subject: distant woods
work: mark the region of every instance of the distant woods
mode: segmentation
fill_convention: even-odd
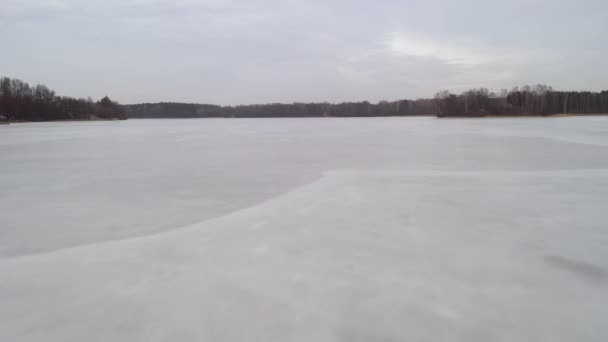
[[[140,104],[124,106],[129,118],[211,118],[234,117],[238,118],[275,117],[363,117],[433,115],[440,117],[490,116],[511,115],[515,116],[569,114],[593,114],[608,113],[608,91],[598,92],[556,91],[548,86],[538,85],[504,90],[497,94],[483,88],[470,90],[458,95],[445,91],[440,92],[432,99],[403,100],[397,101],[382,101],[376,104],[365,101],[335,104],[325,103],[306,103],[229,106],[220,106],[201,104],[171,103]]]
[[[568,114],[597,114],[608,113],[608,91],[597,92],[579,91],[555,91],[550,86],[538,85],[533,87],[529,86],[514,89],[510,91],[504,90],[499,94],[494,93],[484,88],[470,90],[458,95],[452,94],[447,91],[438,92],[435,97],[436,110],[439,117],[462,116],[486,116],[509,115],[545,115]]]
[[[106,97],[96,102],[90,99],[78,99],[62,96],[58,96],[51,90],[44,85],[31,86],[21,80],[4,77],[0,79],[0,119],[11,121],[39,121],[72,120],[111,119],[126,119],[124,107]]]
[[[265,117],[269,118],[290,117],[367,117],[433,115],[441,117],[489,116],[512,115],[516,116],[568,114],[600,114],[608,113],[608,92],[555,91],[551,87],[542,85],[521,87],[494,93],[485,88],[469,90],[458,95],[445,91],[438,92],[433,99],[426,99],[371,102],[323,103],[264,104],[256,105],[224,106],[167,102],[126,105],[120,105],[106,97],[96,102],[89,99],[77,99],[69,97],[58,96],[44,85],[31,86],[21,80],[4,77],[0,79],[0,120],[17,121],[84,120],[97,119],[158,118],[252,118]]]
[[[202,104],[165,103],[126,105],[126,111],[129,118],[253,118],[264,117],[268,118],[287,117],[365,117],[428,115],[435,112],[435,102],[431,99],[420,99],[418,100],[384,101],[374,104],[366,101],[362,102],[352,102],[336,104],[324,103],[263,104],[259,105],[221,106]]]

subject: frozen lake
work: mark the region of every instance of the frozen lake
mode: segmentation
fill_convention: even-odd
[[[479,119],[388,118],[348,119],[131,120],[124,122],[31,123],[0,126],[0,341],[506,341],[606,341],[608,308],[608,117],[571,117],[561,118]]]

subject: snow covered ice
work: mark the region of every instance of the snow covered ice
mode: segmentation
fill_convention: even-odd
[[[7,125],[0,130],[0,341],[561,341],[605,341],[608,337],[608,232],[605,218],[608,198],[608,117],[485,119],[440,120],[429,118],[194,120],[145,120]]]

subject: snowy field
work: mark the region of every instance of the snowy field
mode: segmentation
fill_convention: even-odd
[[[548,341],[607,341],[608,333],[608,117],[573,117],[569,118],[470,119],[396,118],[342,119],[170,120],[132,120],[125,122],[30,123],[0,126],[0,341],[126,341],[357,341]]]

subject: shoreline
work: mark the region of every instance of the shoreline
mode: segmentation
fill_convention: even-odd
[[[442,119],[481,119],[504,118],[541,118],[574,117],[608,116],[608,113],[561,113],[559,114],[551,114],[547,115],[535,114],[518,115],[514,114],[502,115],[465,115],[441,116],[433,114],[419,115],[398,115],[376,116],[303,116],[299,117],[293,116],[266,116],[244,117],[184,117],[180,118],[164,117],[140,117],[120,119],[118,118],[101,118],[97,117],[88,119],[73,119],[34,121],[0,121],[0,125],[4,125],[24,123],[59,122],[87,122],[110,121],[143,120],[151,119],[158,120],[171,120],[194,119],[295,119],[318,118],[339,118],[343,119],[362,118],[408,118],[431,117]]]
[[[55,122],[87,122],[92,121],[90,122],[101,121],[124,121],[130,119],[128,118],[123,119],[113,118],[107,118],[109,119],[101,118],[92,118],[90,119],[72,119],[50,120],[28,121],[14,121],[10,120],[8,121],[0,121],[0,125],[4,124],[8,125],[9,124],[30,123],[34,123]]]
[[[441,119],[460,118],[468,119],[481,118],[541,118],[564,117],[574,117],[597,116],[608,116],[608,113],[561,113],[557,114],[526,114],[522,115],[512,114],[508,114],[500,115],[502,114],[480,115],[447,115],[441,116],[437,115],[436,117]]]

